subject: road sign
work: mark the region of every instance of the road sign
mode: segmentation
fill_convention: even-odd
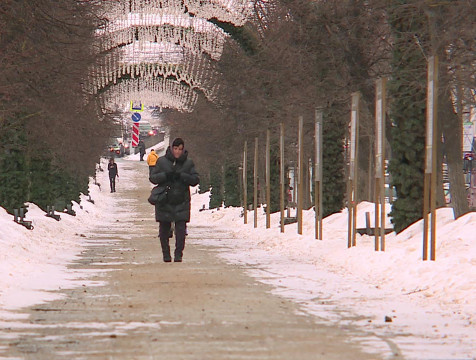
[[[141,115],[138,113],[133,113],[132,116],[132,121],[135,122],[139,122],[141,119]]]
[[[138,122],[134,122],[133,124],[132,131],[132,145],[133,147],[137,147],[138,146],[139,138],[139,124]]]
[[[131,101],[130,104],[130,111],[138,112],[142,112],[144,110],[144,106],[142,102],[140,101]]]

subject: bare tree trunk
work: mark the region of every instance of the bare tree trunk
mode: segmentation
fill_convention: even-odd
[[[469,212],[469,208],[464,179],[462,148],[462,136],[463,130],[462,117],[455,113],[450,90],[450,84],[448,71],[442,60],[439,71],[440,75],[440,87],[441,91],[438,101],[439,105],[438,114],[439,122],[444,137],[443,152],[438,156],[446,155],[448,169],[449,187],[452,205],[455,219]],[[439,177],[442,178],[442,171],[439,171]]]
[[[453,209],[455,219],[469,212],[469,208],[466,191],[463,172],[462,143],[462,125],[460,117],[454,113],[453,106],[448,93],[447,96],[441,96],[439,113],[443,120],[443,125],[442,129],[445,140],[444,148],[446,155],[448,167],[448,173],[450,186],[451,202]]]
[[[450,80],[450,76],[444,60],[446,59],[446,49],[445,42],[441,42],[441,23],[445,15],[442,8],[427,9],[427,14],[429,22],[429,28],[431,39],[431,43],[434,53],[438,55],[440,59],[439,74],[439,82],[440,92],[438,98],[438,118],[445,141],[443,145],[443,150],[446,156],[450,189],[451,201],[455,219],[469,212],[469,207],[466,192],[463,171],[462,142],[462,135],[463,131],[462,118],[456,114],[453,107]]]

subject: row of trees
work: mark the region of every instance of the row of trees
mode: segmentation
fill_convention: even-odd
[[[44,209],[50,204],[62,208],[72,200],[78,201],[80,192],[87,193],[88,177],[94,175],[95,167],[112,127],[110,118],[104,115],[96,102],[85,93],[82,85],[88,74],[88,68],[97,59],[92,45],[95,31],[102,23],[100,12],[93,1],[64,0],[55,2],[44,0],[1,0],[0,5],[0,92],[0,205],[10,211],[21,206],[27,201],[34,202]]]
[[[252,142],[255,137],[263,139],[266,128],[272,131],[272,147],[276,152],[279,123],[284,122],[286,129],[286,159],[295,160],[298,114],[305,118],[305,150],[311,157],[314,112],[317,107],[324,112],[324,216],[338,211],[344,206],[346,172],[345,149],[351,92],[362,92],[362,107],[360,137],[360,200],[372,200],[372,154],[373,150],[375,79],[388,76],[390,110],[387,116],[387,154],[391,154],[389,170],[398,195],[391,212],[397,232],[421,217],[425,123],[426,59],[431,55],[439,55],[440,61],[439,126],[442,141],[439,145],[440,165],[444,159],[448,163],[451,194],[456,217],[468,211],[462,174],[461,147],[462,119],[468,107],[474,104],[475,18],[476,10],[470,0],[438,1],[416,0],[348,0],[342,1],[254,0],[255,18],[240,28],[214,21],[231,35],[218,66],[222,74],[219,102],[211,103],[201,98],[192,114],[172,112],[166,115],[173,133],[185,137],[208,184],[215,184],[212,192],[217,204],[234,204],[239,183],[238,171],[244,140]],[[104,24],[100,2],[93,0],[65,0],[53,3],[47,0],[5,0],[0,3],[0,144],[0,204],[10,210],[32,200],[43,207],[71,201],[87,190],[87,177],[94,174],[96,163],[112,128],[111,120],[94,99],[85,94],[82,85],[97,55],[93,47],[95,31]],[[444,201],[440,176],[440,205]]]
[[[305,118],[305,151],[312,157],[314,110],[318,108],[324,111],[324,216],[338,211],[345,205],[346,162],[344,146],[350,114],[350,94],[356,90],[362,93],[362,105],[360,136],[360,200],[372,200],[371,185],[373,170],[375,79],[389,77],[389,112],[387,116],[387,152],[390,156],[389,171],[398,196],[393,204],[392,217],[395,229],[400,231],[422,217],[422,207],[426,98],[426,59],[433,54],[440,58],[439,126],[442,141],[439,145],[440,164],[445,160],[448,165],[452,200],[456,217],[468,211],[462,168],[462,120],[465,112],[474,102],[470,89],[475,89],[475,25],[476,9],[471,1],[379,0],[313,1],[289,0],[255,1],[256,20],[240,28],[226,28],[232,37],[219,64],[222,75],[220,102],[214,105],[201,99],[192,114],[170,113],[167,118],[173,133],[185,137],[199,167],[205,176],[210,172],[209,183],[216,183],[217,172],[240,167],[244,140],[252,142],[255,136],[264,139],[265,130],[270,128],[277,148],[278,124],[284,121],[286,128],[286,159],[295,160],[298,114]],[[212,194],[227,199],[227,188],[212,189]],[[444,205],[442,180],[440,175],[439,205]]]

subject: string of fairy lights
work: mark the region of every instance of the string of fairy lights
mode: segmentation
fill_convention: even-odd
[[[173,80],[161,78],[150,79],[146,81],[137,78],[125,80],[115,86],[114,92],[105,92],[99,96],[102,106],[106,107],[109,104],[118,103],[127,104],[132,99],[140,98],[142,102],[162,108],[173,108],[182,112],[191,112],[198,99],[197,93],[190,87]]]
[[[99,95],[104,108],[113,108],[115,104],[139,98],[150,106],[170,107],[182,111],[191,111],[198,98],[197,91],[201,92],[209,101],[215,101],[218,88],[219,73],[216,69],[216,62],[220,59],[228,35],[220,28],[208,20],[215,19],[239,26],[244,24],[250,16],[250,4],[248,0],[128,0],[110,1],[102,0],[104,15],[108,20],[102,28],[97,30],[97,48],[101,55],[98,62],[90,69],[89,78],[85,85],[88,93]]]

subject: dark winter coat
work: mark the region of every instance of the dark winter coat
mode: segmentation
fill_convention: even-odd
[[[156,204],[155,209],[156,221],[164,221],[168,222],[181,221],[190,221],[190,203],[191,199],[189,187],[199,184],[199,177],[194,167],[193,161],[188,158],[188,152],[185,150],[181,157],[176,160],[169,146],[165,155],[158,158],[156,165],[152,167],[149,179],[152,183],[169,188],[167,191],[167,200],[162,204]],[[169,178],[175,178],[172,180],[167,180],[167,174],[169,174]]]
[[[108,167],[109,175],[110,178],[114,178],[118,175],[118,171],[117,164],[115,163],[108,163]]]
[[[141,139],[138,144],[138,146],[140,154],[145,154],[146,150],[145,144]]]

